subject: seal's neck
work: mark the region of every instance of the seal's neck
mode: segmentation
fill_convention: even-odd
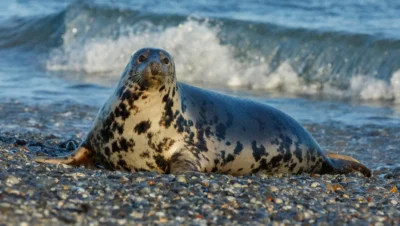
[[[144,89],[139,84],[134,84],[130,86],[122,86],[117,88],[115,95],[118,99],[127,105],[127,109],[131,112],[135,112],[135,115],[152,119],[158,121],[160,126],[169,127],[177,116],[181,109],[181,102],[179,97],[178,88],[176,82],[168,84],[163,84],[154,89],[154,86],[152,90]]]

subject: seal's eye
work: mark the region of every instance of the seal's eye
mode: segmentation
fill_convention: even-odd
[[[143,62],[147,59],[146,56],[142,55],[141,54],[138,58],[139,63],[140,62]]]
[[[168,63],[169,65],[170,60],[166,57],[162,59],[162,62],[167,65]]]

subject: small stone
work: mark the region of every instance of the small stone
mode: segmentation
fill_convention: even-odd
[[[17,184],[20,183],[20,178],[18,178],[14,176],[10,175],[10,177],[9,175],[6,181],[6,185],[9,187],[13,187],[12,186]]]
[[[335,199],[332,198],[328,200],[327,203],[332,204],[336,203]]]
[[[288,205],[284,206],[283,205],[282,209],[287,210],[291,210],[292,208],[292,206]]]
[[[339,184],[327,184],[326,187],[326,189],[332,191],[332,192],[336,192],[340,191],[341,192],[345,192],[345,189]]]
[[[142,194],[150,194],[151,193],[151,189],[149,187],[145,187],[141,189],[140,192]]]
[[[217,183],[210,183],[209,187],[211,192],[215,192],[220,190],[220,185]]]
[[[129,215],[136,219],[142,219],[144,214],[140,212],[134,211]]]
[[[283,200],[279,198],[277,198],[273,201],[277,204],[279,204],[283,203]]]
[[[126,219],[120,219],[117,221],[119,225],[125,225],[127,221]]]
[[[178,175],[176,179],[177,181],[181,183],[185,183],[186,185],[187,181],[187,180],[185,176],[183,175]]]
[[[269,188],[270,192],[277,192],[279,189],[275,186],[270,186]]]
[[[320,184],[319,182],[313,182],[311,185],[312,188],[315,188],[321,185]]]
[[[64,200],[68,198],[68,194],[67,194],[64,192],[58,192],[57,194],[60,199]]]
[[[232,202],[236,200],[236,198],[232,196],[226,196],[227,201]]]
[[[397,193],[397,186],[395,185],[393,185],[389,191],[392,193]]]

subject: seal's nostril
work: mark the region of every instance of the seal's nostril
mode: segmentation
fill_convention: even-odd
[[[150,68],[152,75],[157,75],[161,74],[161,66],[160,64],[155,62],[151,62],[150,64]]]

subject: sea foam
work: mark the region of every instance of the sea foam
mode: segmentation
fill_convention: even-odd
[[[128,27],[121,28],[124,34],[117,37],[93,37],[84,40],[74,39],[82,30],[71,23],[66,26],[67,30],[63,36],[64,44],[51,52],[50,56],[46,63],[46,69],[53,71],[63,71],[84,73],[93,82],[105,80],[118,80],[120,74],[134,51],[144,47],[163,48],[171,53],[176,63],[177,78],[181,81],[191,83],[201,83],[232,87],[243,87],[258,90],[278,90],[292,93],[305,94],[324,94],[368,100],[391,100],[400,101],[400,69],[393,74],[389,82],[368,76],[362,75],[351,75],[348,83],[347,88],[339,87],[329,81],[306,80],[298,74],[289,61],[280,62],[278,66],[272,69],[268,60],[263,56],[258,56],[248,59],[237,57],[234,46],[222,42],[219,36],[219,26],[210,26],[207,21],[200,22],[190,19],[176,26],[163,28],[155,27],[149,22],[141,21],[139,26],[148,27],[140,32],[134,32],[132,28]]]

